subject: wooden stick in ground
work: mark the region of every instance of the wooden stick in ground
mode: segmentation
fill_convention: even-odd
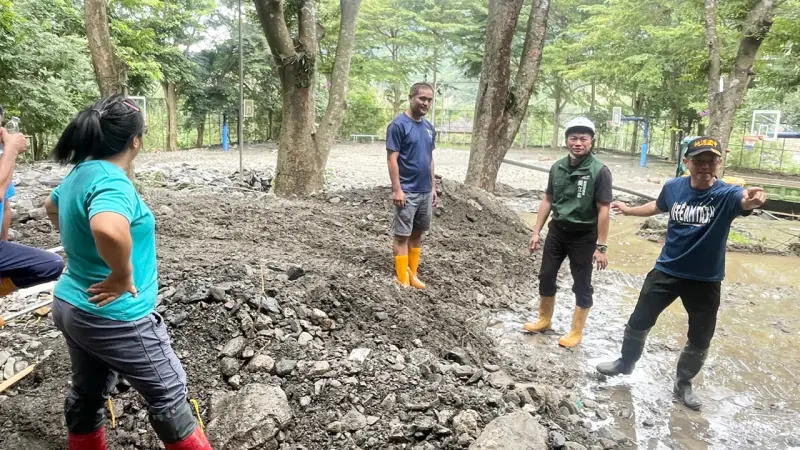
[[[21,371],[12,377],[1,384],[0,385],[0,393],[4,392],[7,389],[25,377],[33,371],[36,365],[32,365]]]

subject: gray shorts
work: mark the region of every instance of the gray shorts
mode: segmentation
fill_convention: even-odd
[[[394,235],[404,237],[410,236],[413,230],[429,231],[432,218],[432,192],[418,193],[405,192],[406,202],[404,207],[396,207],[396,209],[392,227]]]

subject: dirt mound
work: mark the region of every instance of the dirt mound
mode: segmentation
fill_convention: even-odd
[[[591,438],[586,430],[566,431],[548,418],[556,415],[559,404],[546,401],[546,388],[515,385],[547,374],[532,375],[522,364],[500,362],[479,318],[484,310],[523,302],[535,292],[535,273],[540,263],[526,251],[529,231],[520,218],[492,196],[444,179],[432,231],[424,243],[420,276],[429,287],[424,291],[401,289],[394,282],[389,225],[393,209],[388,188],[347,191],[305,200],[284,200],[259,192],[210,192],[144,188],[144,195],[157,217],[160,295],[157,310],[166,318],[173,343],[189,374],[190,397],[197,400],[205,424],[211,421],[226,397],[253,383],[282,387],[294,416],[275,436],[263,436],[258,448],[283,449],[362,448],[391,449],[422,443],[420,448],[462,448],[477,438],[481,429],[496,417],[524,406],[546,425],[582,442]],[[0,332],[0,349],[39,364],[32,374],[0,398],[0,447],[7,449],[64,449],[66,445],[62,406],[70,377],[66,347],[48,317],[40,321],[23,319]],[[147,423],[145,402],[122,380],[113,395],[116,428],[109,432],[110,448],[131,449],[161,448]],[[26,223],[20,240],[40,246],[58,241],[54,233],[34,219]]]

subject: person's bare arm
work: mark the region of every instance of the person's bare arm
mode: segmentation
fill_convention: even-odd
[[[630,207],[624,202],[612,202],[611,207],[616,213],[620,213],[627,216],[646,217],[652,216],[663,212],[656,205],[656,201],[651,201],[643,205],[635,207]]]
[[[5,198],[6,193],[13,179],[13,174],[17,156],[25,151],[27,147],[27,141],[22,133],[9,134],[5,128],[0,127],[0,141],[4,146],[3,154],[0,157],[0,198]]]
[[[130,261],[132,246],[132,240],[129,221],[120,214],[112,212],[104,212],[94,215],[90,221],[90,228],[99,254],[116,277],[130,276],[132,272],[132,266]]]
[[[551,212],[552,208],[552,204],[553,196],[548,194],[540,203],[539,208],[537,214],[537,221],[533,231],[535,234],[539,234],[544,226],[545,223]]]
[[[544,199],[540,202],[537,214],[537,220],[533,230],[529,247],[530,251],[533,252],[539,247],[540,235],[542,229],[551,212],[553,196],[550,194],[546,194]]]
[[[610,220],[610,203],[601,203],[597,202],[598,212],[598,244],[605,245],[607,244],[608,235]]]
[[[8,234],[10,227],[11,220],[13,212],[12,211],[8,199],[3,200],[3,217],[2,230],[0,233],[0,240],[4,241],[8,240]]]
[[[432,197],[433,205],[435,208],[438,204],[437,186],[435,174],[435,168],[433,156],[432,155],[431,162],[431,175]]]
[[[58,205],[53,202],[49,195],[45,200],[44,207],[48,217],[53,227],[56,231],[60,230],[59,226]]]
[[[399,164],[398,165],[399,152],[395,151],[387,150],[387,156],[388,166],[392,189],[392,199],[395,206],[401,207],[405,205],[405,196],[400,183]]]

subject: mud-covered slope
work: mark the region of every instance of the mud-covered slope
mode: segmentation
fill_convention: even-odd
[[[500,361],[477,318],[484,309],[504,306],[534,294],[537,259],[526,252],[529,231],[520,219],[493,197],[445,179],[432,232],[425,238],[420,275],[429,287],[423,291],[399,288],[394,282],[389,227],[392,209],[388,188],[341,192],[308,200],[282,200],[262,193],[218,190],[145,189],[145,197],[157,217],[161,293],[158,310],[167,320],[173,344],[188,373],[191,398],[196,399],[206,425],[216,413],[211,406],[225,393],[234,393],[251,383],[282,386],[294,417],[278,435],[266,437],[262,448],[406,448],[424,442],[423,448],[462,448],[476,438],[482,428],[495,417],[525,406],[546,424],[559,405],[558,397],[518,385],[527,369]],[[0,447],[7,449],[64,449],[66,444],[62,407],[70,376],[66,348],[47,317],[38,322],[33,318],[20,321],[0,332],[0,349],[38,363],[35,372],[0,399]],[[112,396],[117,427],[109,432],[110,448],[138,449],[161,448],[148,424],[143,400],[123,382]],[[23,226],[23,241],[53,243],[54,234],[34,219]],[[589,438],[583,433],[563,432],[572,439]]]

